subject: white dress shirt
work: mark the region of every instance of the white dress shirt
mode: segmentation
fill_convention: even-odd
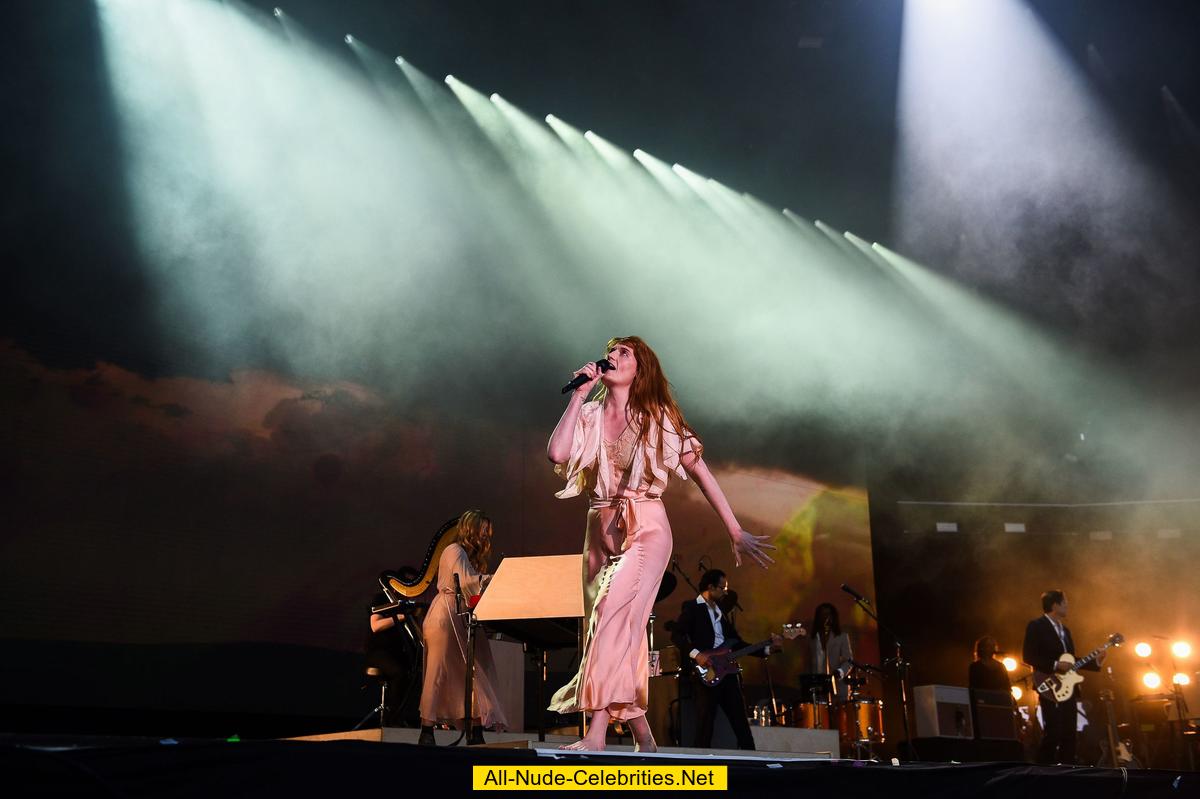
[[[719,649],[724,642],[724,637],[722,627],[720,623],[723,616],[722,612],[715,603],[711,604],[707,602],[703,595],[698,595],[695,602],[705,606],[708,612],[714,631],[714,640],[713,649]],[[693,660],[700,651],[693,647],[689,655]]]

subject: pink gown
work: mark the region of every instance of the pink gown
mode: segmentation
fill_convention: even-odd
[[[458,573],[463,593],[468,597],[481,592],[484,578],[472,565],[463,546],[456,543],[448,545],[440,558],[437,581],[438,593],[430,605],[422,626],[426,646],[424,678],[420,702],[420,718],[432,721],[455,722],[463,717],[466,667],[466,628],[455,613],[454,574]],[[483,727],[507,728],[507,721],[497,701],[495,692],[496,672],[487,638],[477,628],[475,639],[475,665],[473,718],[480,718]]]
[[[639,426],[632,424],[613,442],[603,441],[600,404],[594,401],[584,404],[574,431],[570,461],[555,468],[566,480],[566,487],[555,496],[567,499],[586,492],[589,500],[584,549],[584,590],[587,627],[579,670],[572,680],[555,694],[548,708],[562,714],[607,709],[614,719],[629,720],[646,714],[649,676],[647,623],[672,550],[672,534],[661,496],[671,472],[683,479],[688,479],[679,459],[686,453],[700,455],[700,442],[692,436],[682,439],[668,421],[665,429],[651,419],[645,443],[637,444]]]

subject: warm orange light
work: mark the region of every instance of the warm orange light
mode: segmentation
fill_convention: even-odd
[[[1142,681],[1145,686],[1146,687],[1152,690],[1158,689],[1162,683],[1160,675],[1154,672],[1148,672],[1143,675]]]
[[[1172,644],[1172,652],[1175,657],[1180,658],[1186,658],[1190,656],[1192,651],[1190,643],[1183,641],[1177,641]]]
[[[1173,684],[1181,686],[1186,686],[1190,684],[1190,677],[1188,674],[1180,672],[1175,674],[1173,677]]]
[[[1002,662],[1007,671],[1011,672],[1016,670],[1018,665],[1016,659],[1010,656],[1002,658]]]
[[[1143,658],[1146,658],[1150,656],[1152,652],[1151,646],[1145,642],[1138,642],[1134,648],[1136,655]]]
[[[1022,697],[1023,693],[1022,687],[1015,685],[1014,684],[1011,688],[1011,692],[1014,700],[1019,702]]]

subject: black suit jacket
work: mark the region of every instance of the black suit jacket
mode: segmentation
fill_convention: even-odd
[[[703,651],[714,649],[715,632],[706,606],[699,604],[694,598],[684,602],[671,634],[672,642],[679,648],[682,657],[687,658],[693,648]],[[727,615],[723,615],[720,622],[724,639],[722,646],[731,649],[738,649],[747,645],[738,632],[733,622]],[[762,655],[761,650],[753,654]]]
[[[1074,645],[1069,628],[1064,627],[1065,648],[1059,638],[1052,622],[1044,615],[1029,622],[1026,629],[1023,647],[1023,661],[1036,671],[1049,674],[1054,672],[1055,664],[1064,652],[1075,655]],[[1100,667],[1093,662],[1084,667],[1082,670],[1099,671]]]

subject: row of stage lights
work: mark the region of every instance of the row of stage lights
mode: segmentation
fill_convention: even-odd
[[[672,164],[671,169],[682,176],[686,174],[702,179],[713,185],[721,185],[713,178],[706,179],[696,175],[678,164]],[[346,34],[343,40],[348,45],[352,45],[358,40],[351,34]],[[402,56],[397,56],[393,62],[398,66],[402,67],[407,63]],[[639,160],[648,157],[642,150],[636,149],[633,154]],[[275,7],[272,14],[279,19],[285,15],[281,8]],[[449,85],[457,81],[453,75],[447,75],[443,81]],[[590,140],[597,138],[591,130],[585,132],[584,137]],[[497,103],[501,98],[496,94],[492,94],[489,99]],[[551,114],[546,116],[547,124],[555,117]],[[791,213],[786,209],[782,212],[786,215]],[[873,242],[872,246],[877,248],[879,246]]]
[[[1162,676],[1152,665],[1146,664],[1150,667],[1142,675],[1141,681],[1143,686],[1150,691],[1156,691],[1162,687],[1163,683]],[[1174,641],[1171,646],[1170,651],[1175,660],[1184,660],[1190,657],[1192,653],[1191,643],[1184,641]],[[1143,641],[1136,644],[1133,649],[1134,653],[1143,660],[1148,660],[1153,653],[1153,647],[1148,643]],[[1191,679],[1189,673],[1176,669],[1172,677],[1172,684],[1181,688],[1190,685]],[[1017,659],[1011,656],[1005,656],[1001,661],[1008,672],[1015,672],[1020,665]],[[1019,685],[1013,685],[1010,689],[1015,700],[1020,701],[1025,692]]]

